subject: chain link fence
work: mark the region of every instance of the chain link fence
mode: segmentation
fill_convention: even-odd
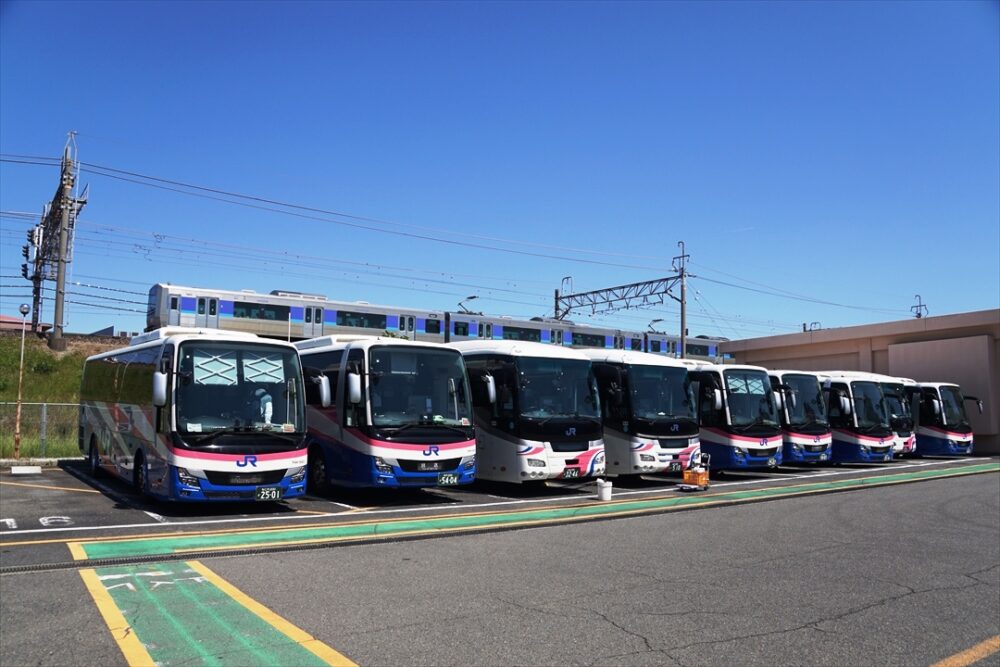
[[[75,403],[21,403],[20,434],[20,458],[56,458],[81,456],[78,445],[78,425],[79,405]],[[16,420],[16,402],[0,402],[0,458],[13,458]]]

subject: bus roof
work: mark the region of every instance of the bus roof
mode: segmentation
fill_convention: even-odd
[[[579,351],[594,362],[621,363],[631,365],[664,366],[678,368],[688,368],[689,365],[671,357],[638,351],[616,349],[612,350],[600,349],[580,349]]]
[[[760,366],[739,364],[724,364],[698,363],[690,366],[691,371],[698,371],[717,372],[721,373],[730,370],[749,370],[760,371],[766,373],[769,371],[765,368]]]
[[[262,339],[255,334],[243,332],[204,328],[173,326],[167,326],[135,336],[129,342],[129,347],[180,336],[189,337],[198,337],[207,339],[252,340],[289,345],[282,341],[271,339]]]
[[[560,358],[582,360],[590,360],[579,349],[566,348],[556,345],[525,341],[503,340],[475,340],[471,341],[454,342],[446,344],[465,354],[499,354],[511,356],[549,358]]]
[[[341,348],[351,343],[358,343],[357,347],[366,349],[376,345],[385,346],[417,347],[437,349],[449,349],[444,344],[427,341],[413,341],[408,339],[382,336],[339,334],[341,335],[328,335],[302,341],[298,341],[292,344],[303,354],[307,354],[315,352]]]
[[[818,377],[824,373],[822,373],[815,371],[808,371],[784,369],[774,370],[776,369],[769,369],[767,374],[780,378],[786,375],[804,375]]]

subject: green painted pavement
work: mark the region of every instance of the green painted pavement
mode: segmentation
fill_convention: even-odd
[[[96,574],[131,628],[158,666],[190,664],[221,666],[318,665],[328,664],[250,611],[185,563],[172,562],[134,566],[97,568]]]
[[[942,469],[933,469],[813,483],[736,491],[705,495],[680,495],[668,497],[552,508],[452,516],[441,516],[402,520],[370,521],[348,524],[299,527],[280,530],[244,531],[97,542],[82,542],[74,546],[88,559],[115,558],[167,554],[205,550],[220,550],[370,538],[383,538],[411,533],[442,532],[550,521],[555,522],[663,511],[675,508],[727,503],[883,485],[930,479],[1000,471],[1000,463],[990,462]]]

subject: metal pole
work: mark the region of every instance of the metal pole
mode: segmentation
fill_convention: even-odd
[[[29,311],[27,304],[22,304],[19,309],[22,316],[22,332],[19,369],[18,388],[16,407],[14,442],[14,446],[13,455],[15,460],[20,459],[20,450],[21,434],[20,430],[21,422],[22,394],[23,378],[26,317]]]
[[[46,451],[47,427],[47,403],[41,403],[39,434],[39,455],[44,458]]]
[[[681,252],[680,256],[675,258],[678,262],[681,289],[680,287],[680,359],[686,358],[686,338],[687,334],[686,319],[686,268],[685,263],[688,256],[685,252],[685,246],[683,241],[679,241],[677,245],[681,248]]]
[[[59,252],[57,270],[56,296],[53,329],[49,344],[50,348],[57,351],[66,350],[66,343],[63,337],[65,286],[68,242],[71,210],[74,204],[72,194],[74,180],[69,146],[67,144],[62,161],[62,194],[60,198],[61,214],[61,222],[59,230]]]

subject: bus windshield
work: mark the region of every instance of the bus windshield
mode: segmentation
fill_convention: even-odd
[[[437,424],[451,426],[471,426],[470,393],[464,365],[460,352],[454,350],[396,346],[375,346],[370,349],[369,378],[369,390],[372,412],[372,425],[378,427],[396,427],[415,424]]]
[[[519,395],[518,399],[521,416],[530,419],[547,419],[557,417],[586,417],[600,421],[600,410],[596,383],[589,361],[560,358],[539,358],[519,357],[516,362],[518,375]]]
[[[724,372],[731,423],[732,427],[746,427],[758,425],[778,426],[777,420],[776,407],[768,376],[764,371],[748,370],[728,370]]]
[[[815,424],[828,425],[826,402],[823,399],[822,389],[817,378],[811,375],[783,375],[783,382],[791,388],[791,395],[794,396],[794,401],[785,401],[789,427],[798,427]]]
[[[904,386],[900,383],[882,383],[882,387],[887,408],[889,412],[891,422],[894,422],[907,430],[912,428],[912,420],[910,406],[909,402],[905,396]]]
[[[628,380],[633,418],[652,421],[674,421],[678,419],[696,420],[696,411],[693,391],[688,375],[687,369],[664,366],[632,365],[628,368]]]
[[[962,395],[958,387],[950,386],[941,386],[939,390],[941,398],[943,426],[947,427],[952,426],[968,426],[969,422],[966,414]]]
[[[881,426],[885,427],[889,426],[881,389],[877,383],[868,381],[851,382],[854,408],[858,430],[872,429]]]
[[[225,341],[189,341],[181,343],[177,366],[175,396],[177,428],[179,432],[189,434],[210,433],[219,431],[301,433],[305,430],[305,423],[300,366],[296,350],[263,344]]]

